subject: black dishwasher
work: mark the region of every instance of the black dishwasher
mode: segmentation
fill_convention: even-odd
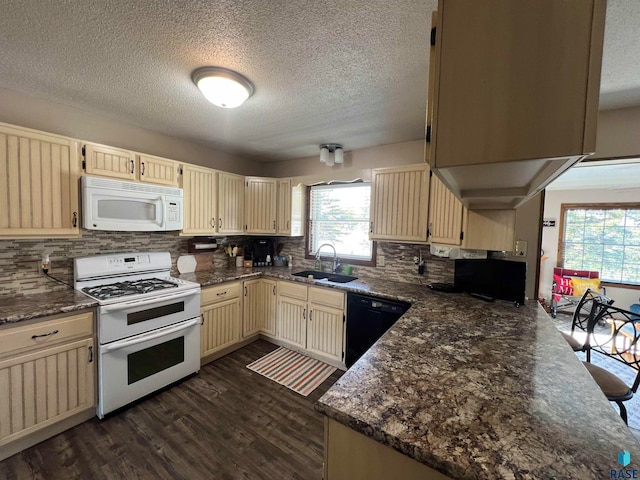
[[[345,364],[348,368],[355,363],[409,308],[411,304],[404,302],[387,300],[358,294],[347,293],[346,342]]]

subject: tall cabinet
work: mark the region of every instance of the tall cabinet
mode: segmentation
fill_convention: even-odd
[[[0,237],[34,236],[51,237],[69,237],[80,236],[79,216],[78,182],[80,171],[78,152],[78,142],[66,138],[12,126],[0,125],[0,189],[3,193],[0,197]]]
[[[435,71],[430,77],[427,124],[431,126],[426,133],[429,162],[436,173],[469,209],[515,208],[534,195],[566,169],[595,150],[606,4],[606,0],[539,0],[534,2],[482,0],[440,0],[431,37],[433,45],[430,61]]]

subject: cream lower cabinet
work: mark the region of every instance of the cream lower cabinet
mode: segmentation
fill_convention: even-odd
[[[308,286],[294,282],[278,281],[277,294],[277,305],[276,338],[281,340],[301,349],[306,349],[307,306]]]
[[[277,282],[273,280],[261,279],[244,281],[243,318],[243,337],[249,337],[258,333],[274,336],[276,331],[275,324],[275,314],[277,302],[276,291]]]
[[[337,290],[303,285],[294,282],[278,281],[278,305],[276,338],[306,352],[315,357],[337,366],[343,366],[344,338],[344,316],[345,294]]]
[[[401,167],[377,169],[372,170],[371,186],[370,223],[370,238],[374,240],[381,240],[405,242],[427,242],[427,225],[429,194],[429,166],[424,164]]]
[[[345,294],[339,291],[314,287],[308,287],[308,306],[309,312],[307,326],[307,340],[306,349],[311,352],[321,357],[329,359],[342,364],[344,357],[345,301]]]
[[[80,164],[78,156],[78,143],[69,139],[32,130],[0,124],[0,215],[0,238],[54,237],[74,237],[80,235],[79,216],[78,181],[80,172]]]
[[[27,321],[25,325],[7,326],[0,329],[0,460],[92,417],[95,413],[95,391],[96,357],[94,341],[93,311],[46,319],[33,323]]]
[[[240,281],[231,283],[219,285],[202,289],[201,298],[201,313],[202,317],[201,340],[201,358],[209,357],[217,353],[225,351],[241,341],[242,337],[242,306],[241,285]]]

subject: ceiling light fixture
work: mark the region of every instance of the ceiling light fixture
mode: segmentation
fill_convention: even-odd
[[[194,71],[191,78],[201,91],[207,100],[216,105],[225,108],[234,108],[239,106],[251,96],[255,89],[251,81],[242,75],[234,71],[221,67],[203,67]]]
[[[344,161],[344,154],[343,147],[341,144],[330,143],[326,144],[320,144],[320,162],[328,166],[334,166],[334,164],[342,164]]]

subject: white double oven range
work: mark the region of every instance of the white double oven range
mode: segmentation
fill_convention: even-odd
[[[97,414],[98,418],[200,370],[200,284],[170,277],[171,259],[169,252],[146,252],[141,253],[101,255],[74,259],[74,288],[99,302],[97,321],[98,355],[98,399]]]

